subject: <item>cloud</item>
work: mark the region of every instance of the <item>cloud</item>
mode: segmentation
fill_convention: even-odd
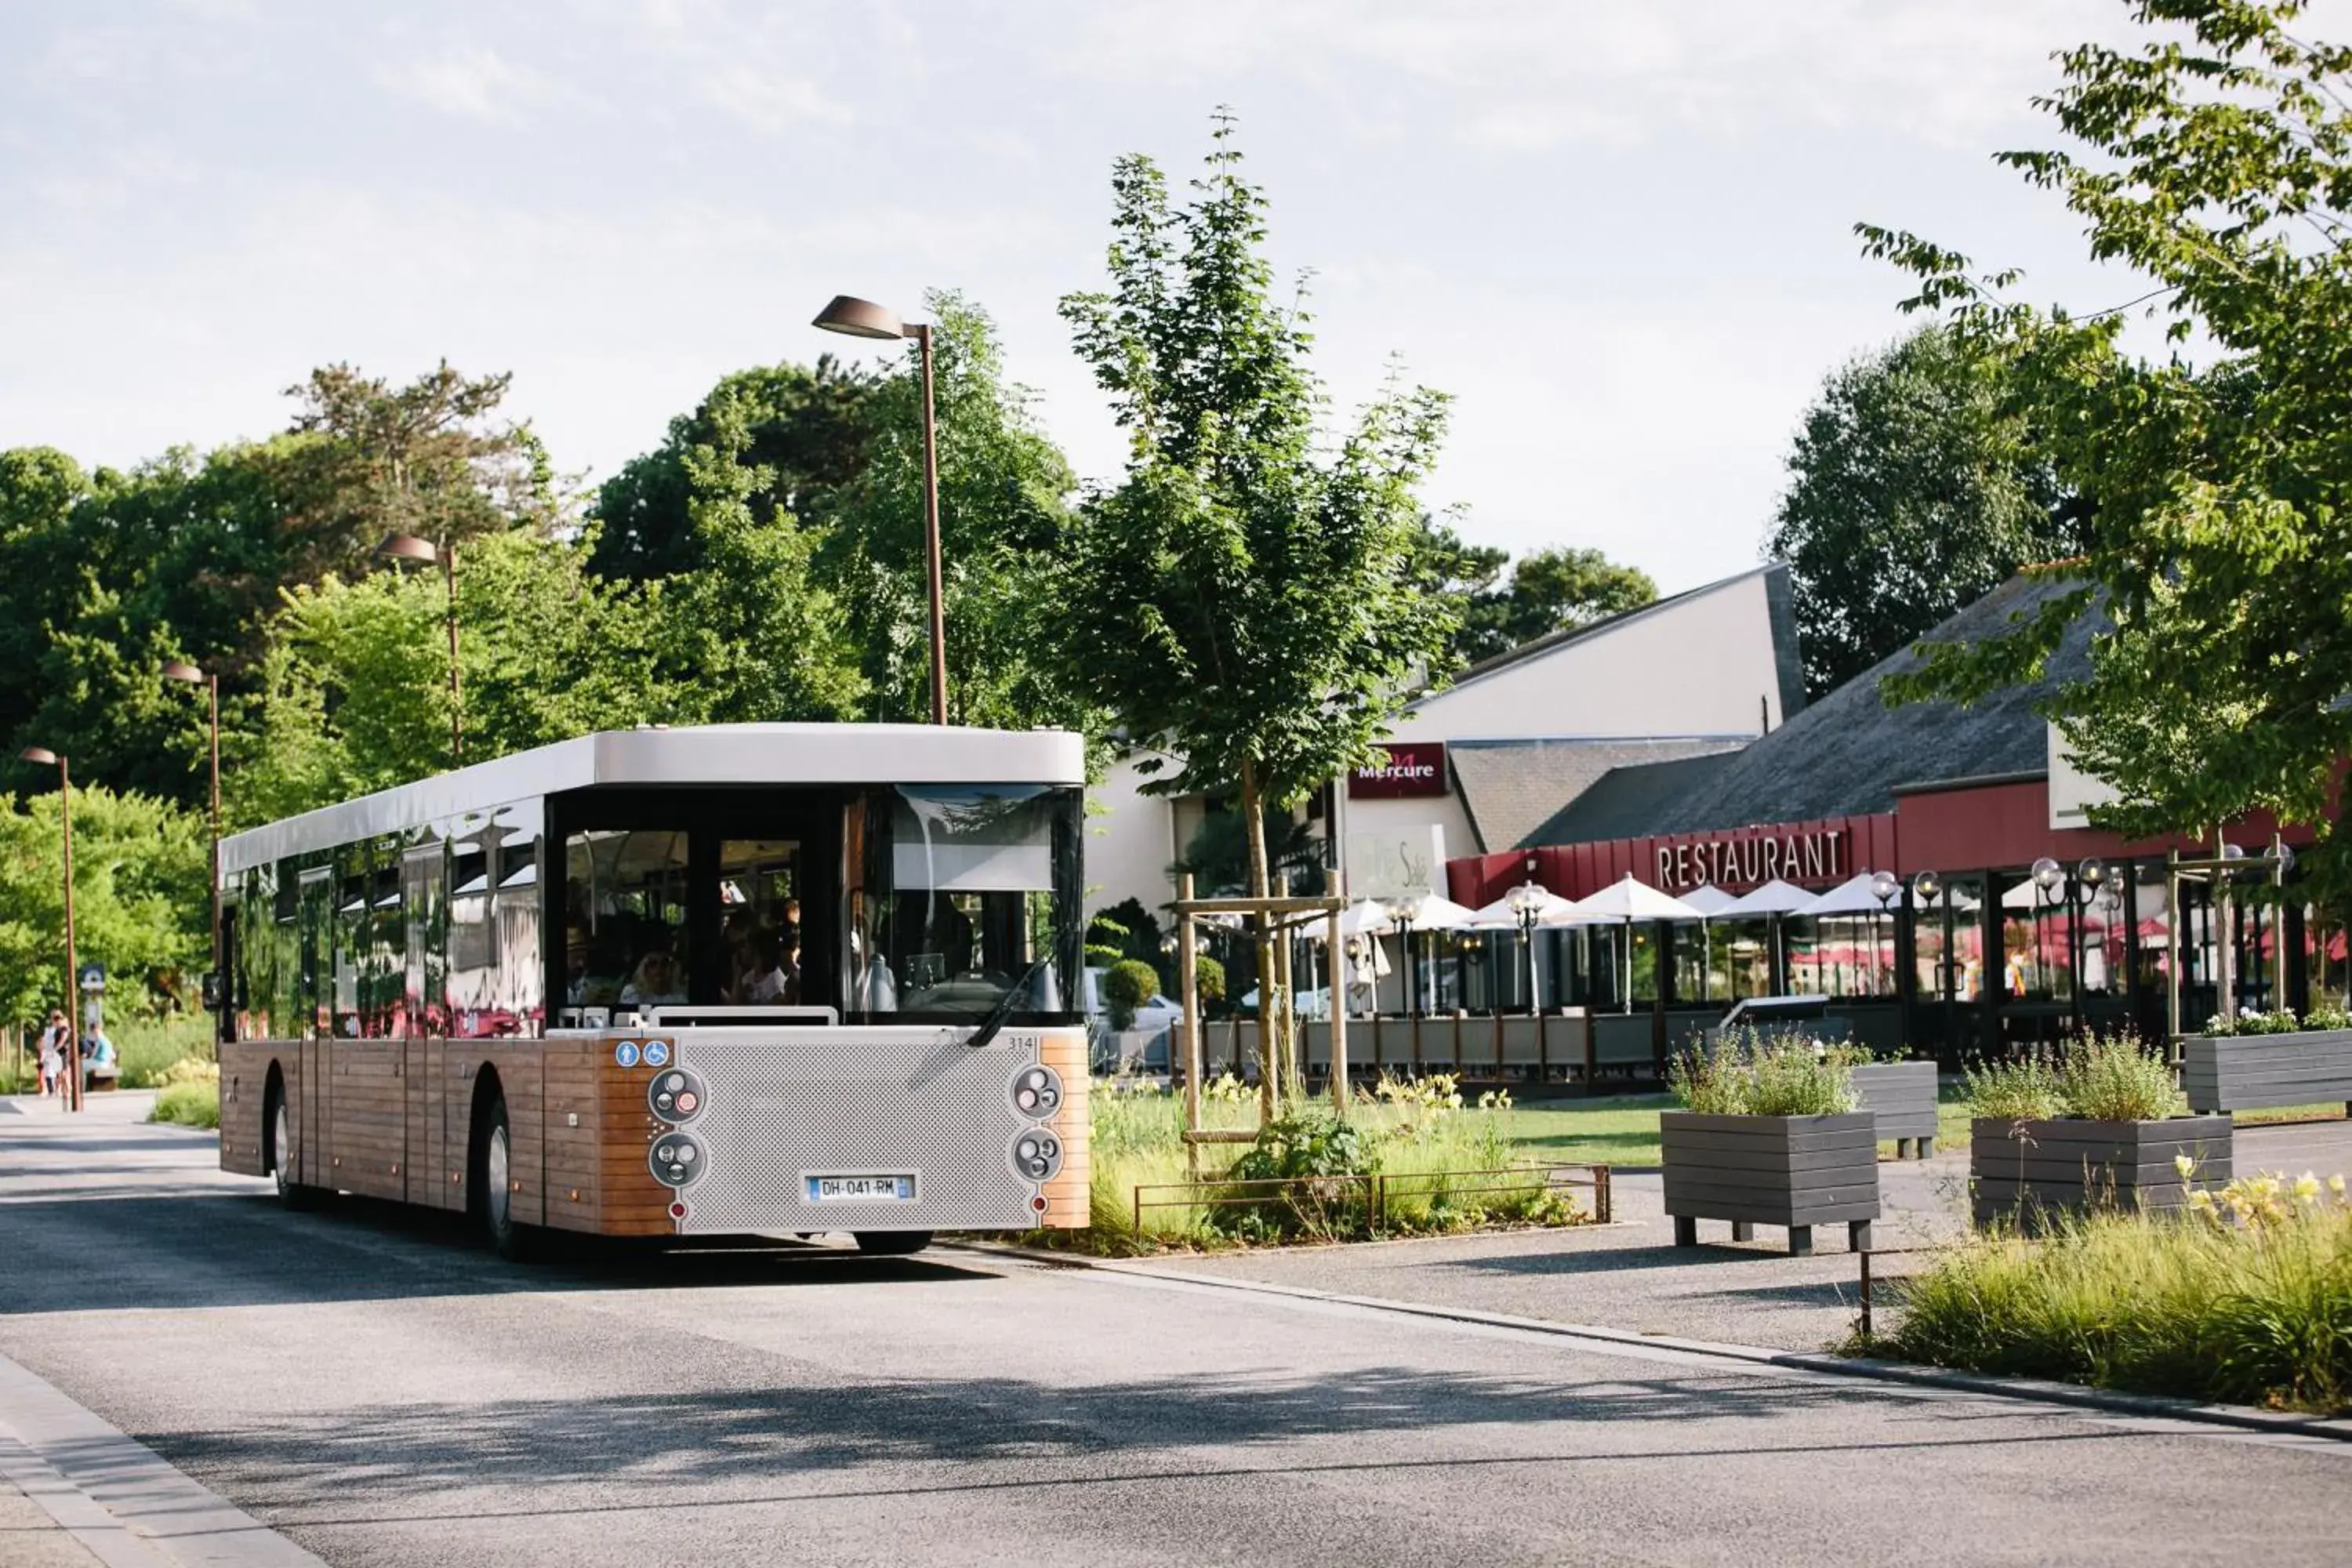
[[[1072,16],[1055,64],[1066,73],[1115,79],[1192,79],[1222,85],[1259,72],[1313,78],[1341,97],[1375,79],[1391,94],[1391,113],[1421,119],[1431,134],[1480,148],[1534,153],[1574,144],[1632,145],[1693,130],[1727,138],[1789,125],[1844,131],[1866,125],[1940,146],[1969,145],[2032,114],[2026,100],[2055,76],[2041,40],[2073,41],[2116,32],[2121,12],[2103,0],[1978,0],[1965,7],[1917,0],[1806,0],[1802,5],[1759,5],[1751,0],[1695,0],[1672,7],[1566,5],[1545,0],[1454,0],[1441,8],[1398,0],[1290,0],[1276,7],[1251,0],[1194,0],[1179,27],[1157,6],[1091,5]]]
[[[523,110],[542,107],[562,97],[555,83],[535,71],[510,64],[494,49],[481,45],[451,46],[428,58],[408,59],[385,66],[377,77],[389,89],[451,115],[489,122],[511,122],[520,119]]]
[[[729,116],[764,133],[778,134],[812,123],[842,125],[853,119],[846,106],[828,96],[811,80],[779,70],[741,64],[715,67],[700,78],[697,91],[701,100]]]

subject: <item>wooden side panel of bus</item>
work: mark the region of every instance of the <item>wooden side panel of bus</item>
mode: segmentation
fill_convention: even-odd
[[[596,1068],[600,1100],[600,1146],[598,1226],[600,1233],[616,1236],[668,1236],[677,1228],[668,1211],[672,1193],[653,1179],[648,1152],[660,1125],[651,1112],[646,1099],[649,1074],[619,1067],[614,1058],[611,1040],[597,1041]]]
[[[265,1112],[268,1066],[279,1047],[269,1042],[233,1040],[218,1047],[221,1079],[220,1167],[226,1172],[252,1176],[265,1176]]]
[[[339,1039],[324,1047],[330,1062],[331,1133],[331,1185],[364,1196],[398,1201],[406,1197],[406,1087],[404,1074],[405,1041],[391,1039]]]
[[[436,1042],[420,1037],[403,1041],[403,1084],[405,1107],[404,1149],[404,1199],[426,1206],[442,1206],[441,1187],[446,1184],[440,1167],[437,1142],[433,1134],[438,1123],[441,1106],[433,1091],[433,1052]]]
[[[600,1201],[602,1131],[596,1061],[606,1052],[601,1040],[548,1040],[542,1055],[544,1092],[543,1145],[548,1226],[561,1229],[591,1232],[597,1230]]]
[[[475,1068],[479,1058],[472,1041],[448,1040],[440,1053],[433,1079],[443,1106],[444,1138],[438,1168],[442,1177],[438,1189],[445,1196],[441,1206],[463,1213],[470,1206],[471,1111]]]
[[[305,1184],[324,1186],[329,1184],[328,1145],[331,1133],[328,1077],[323,1043],[314,1038],[299,1042],[298,1054],[300,1065],[289,1087],[289,1103],[296,1108],[291,1117],[295,1178]]]
[[[545,1040],[512,1037],[497,1042],[494,1057],[508,1112],[510,1155],[509,1193],[512,1216],[519,1224],[541,1226],[546,1223],[543,1119],[543,1058]]]
[[[1064,1145],[1064,1163],[1060,1173],[1042,1189],[1049,1205],[1040,1223],[1051,1228],[1078,1228],[1088,1225],[1091,1163],[1091,1137],[1087,1044],[1085,1031],[1078,1029],[1048,1029],[1042,1037],[1041,1063],[1056,1070],[1067,1090],[1062,1110],[1051,1123]]]

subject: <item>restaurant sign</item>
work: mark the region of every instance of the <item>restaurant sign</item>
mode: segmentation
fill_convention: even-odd
[[[1347,791],[1350,799],[1403,798],[1444,796],[1447,792],[1444,744],[1441,742],[1395,742],[1375,748],[1373,763],[1351,772]]]
[[[1657,842],[1654,848],[1656,887],[1675,893],[1707,883],[1727,888],[1757,885],[1777,879],[1796,882],[1835,881],[1853,875],[1851,828],[1840,827],[1789,832],[1764,830]]]

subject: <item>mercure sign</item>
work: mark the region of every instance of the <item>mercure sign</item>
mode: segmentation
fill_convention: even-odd
[[[1444,746],[1442,742],[1393,742],[1375,749],[1373,763],[1351,772],[1347,791],[1351,799],[1431,797],[1447,794]]]

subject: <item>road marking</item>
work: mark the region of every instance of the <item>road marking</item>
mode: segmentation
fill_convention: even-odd
[[[5,1355],[0,1355],[0,1471],[110,1568],[327,1568],[321,1560],[278,1535]]]

